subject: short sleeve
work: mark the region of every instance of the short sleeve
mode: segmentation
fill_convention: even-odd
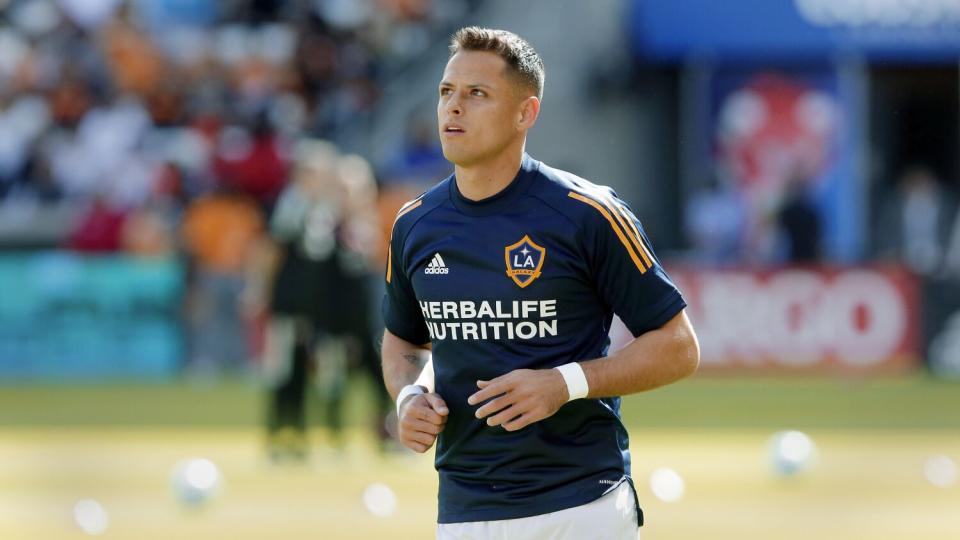
[[[613,195],[589,197],[582,196],[581,200],[594,207],[585,225],[587,259],[598,293],[604,301],[621,319],[635,337],[660,327],[686,307],[686,303],[656,257],[640,223],[626,204]]]
[[[399,235],[395,223],[388,252],[386,274],[385,273],[386,289],[382,304],[382,312],[385,326],[391,333],[404,340],[417,345],[421,345],[429,342],[429,335],[423,315],[415,296],[412,285],[402,263],[402,250],[403,238]]]

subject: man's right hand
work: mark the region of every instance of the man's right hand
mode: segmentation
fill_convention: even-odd
[[[415,394],[404,400],[399,409],[398,433],[400,442],[405,446],[419,453],[424,453],[433,445],[437,437],[444,427],[449,411],[443,399],[436,393]]]

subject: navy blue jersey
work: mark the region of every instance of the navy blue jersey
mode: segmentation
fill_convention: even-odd
[[[658,262],[637,219],[612,191],[524,156],[518,176],[501,193],[477,202],[461,196],[453,175],[402,208],[394,225],[386,274],[387,288],[383,305],[384,322],[391,333],[413,344],[432,344],[436,391],[446,402],[450,411],[446,426],[438,438],[435,464],[439,474],[439,523],[509,519],[551,512],[591,502],[629,474],[628,436],[619,414],[619,398],[574,400],[562,406],[555,415],[512,433],[475,417],[476,406],[468,405],[467,398],[478,390],[476,380],[489,380],[519,368],[541,369],[606,355],[611,318],[616,312],[635,336],[661,326],[686,307],[683,299]]]

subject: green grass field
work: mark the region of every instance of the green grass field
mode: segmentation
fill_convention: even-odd
[[[94,498],[107,510],[111,523],[102,538],[131,539],[408,539],[433,538],[437,482],[430,457],[408,453],[378,454],[361,420],[369,417],[369,391],[360,384],[351,396],[350,429],[345,447],[332,450],[322,429],[313,429],[313,453],[308,466],[273,466],[265,459],[259,425],[263,398],[253,386],[237,383],[201,389],[184,384],[0,387],[0,539],[35,540],[85,538],[72,521],[72,508],[77,499]],[[723,379],[699,377],[681,384],[624,400],[624,417],[631,429],[635,480],[647,518],[642,539],[960,539],[960,484],[945,489],[928,483],[922,471],[928,457],[942,453],[960,462],[960,385],[920,377],[901,380]],[[224,476],[223,490],[210,505],[193,511],[178,506],[169,489],[170,470],[179,459],[199,455],[216,461]],[[774,431],[790,428],[806,430],[818,445],[819,461],[807,474],[785,479],[772,475],[767,460],[767,440]],[[686,479],[686,493],[680,501],[668,504],[655,498],[647,485],[650,472],[661,466],[671,467]],[[397,495],[397,511],[382,519],[366,511],[362,498],[364,489],[375,481],[388,485]]]

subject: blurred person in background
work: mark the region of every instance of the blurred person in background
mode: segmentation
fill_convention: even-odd
[[[66,245],[71,250],[84,253],[97,254],[107,254],[120,252],[122,243],[122,233],[127,216],[127,212],[113,204],[105,197],[96,196],[71,232]]]
[[[341,309],[334,332],[344,337],[351,368],[356,368],[371,381],[374,395],[372,426],[382,451],[391,440],[384,418],[393,419],[393,402],[383,382],[379,353],[375,345],[376,339],[373,330],[373,319],[378,305],[372,293],[375,281],[379,282],[379,251],[385,242],[380,221],[377,187],[372,169],[367,161],[358,155],[346,155],[340,161],[338,170],[344,191],[344,205],[338,232],[338,249],[337,281],[333,288],[336,295],[336,303]]]
[[[257,204],[249,198],[226,186],[221,186],[214,192],[194,200],[188,207],[184,216],[180,233],[191,270],[189,279],[187,300],[187,315],[190,350],[189,370],[194,376],[207,377],[218,375],[224,371],[238,373],[247,368],[250,355],[246,325],[239,301],[241,292],[245,289],[246,268],[254,255],[253,249],[263,233],[264,219]]]
[[[176,243],[174,231],[165,218],[162,203],[152,200],[144,206],[136,209],[127,216],[121,231],[121,242],[124,252],[134,256],[143,257],[163,257],[172,255],[175,251]]]
[[[403,140],[403,145],[394,157],[390,160],[385,168],[384,177],[385,182],[391,186],[398,184],[422,184],[424,178],[435,178],[447,176],[451,171],[450,164],[443,157],[441,146],[434,127],[433,111],[428,115],[424,112],[418,111],[411,115],[406,124],[406,135]],[[428,185],[422,185],[420,191],[427,189]]]
[[[138,208],[133,209],[126,219],[122,233],[123,250],[132,255],[143,257],[157,257],[172,256],[178,253],[177,231],[184,209],[183,177],[180,171],[170,163],[160,166],[157,170],[158,176],[155,180],[151,194],[146,202]]]
[[[940,181],[930,168],[918,165],[907,168],[901,175],[894,190],[888,194],[880,209],[876,229],[877,250],[880,257],[899,261],[920,275],[929,275],[941,271],[953,216],[953,206]]]
[[[821,257],[821,239],[822,229],[820,212],[816,205],[811,198],[811,183],[805,175],[796,174],[788,181],[783,200],[776,217],[783,243],[783,260],[790,264],[810,264],[818,262]]]
[[[264,112],[257,114],[251,130],[236,126],[226,127],[221,133],[213,165],[214,171],[220,181],[253,198],[266,210],[270,209],[284,186],[288,173],[288,167],[281,146],[285,143],[269,123]]]
[[[336,447],[342,443],[343,405],[349,368],[355,359],[363,371],[375,376],[376,423],[381,441],[386,438],[382,419],[391,402],[380,381],[378,356],[374,346],[370,317],[369,273],[379,242],[379,227],[376,215],[376,188],[368,163],[357,156],[340,156],[334,145],[319,141],[305,141],[298,146],[293,182],[281,193],[270,222],[271,245],[264,246],[258,265],[257,288],[246,293],[253,306],[268,307],[269,317],[262,369],[265,384],[271,392],[267,415],[268,447],[273,460],[304,459],[307,449],[305,399],[311,372],[324,409],[324,420]]]
[[[951,230],[950,238],[944,259],[945,274],[950,278],[960,282],[960,208],[958,206]]]
[[[328,285],[336,246],[335,232],[342,196],[335,179],[338,152],[330,143],[312,141],[300,143],[297,148],[291,181],[281,193],[270,219],[269,241],[262,243],[250,288],[244,295],[253,311],[266,310],[268,316],[261,369],[262,380],[269,393],[266,416],[267,442],[271,460],[303,460],[307,454],[305,397],[309,384],[309,375],[320,368],[314,363],[319,360],[333,380],[341,375],[343,360],[338,345],[324,341],[328,336],[321,325],[330,318],[325,313],[332,308]],[[322,350],[324,358],[317,359]]]
[[[925,337],[929,345],[927,352],[928,363],[933,373],[939,376],[960,379],[960,207],[956,207],[943,253],[943,261],[940,271],[924,280],[925,309],[924,324]]]
[[[696,260],[705,264],[718,265],[736,264],[741,259],[746,221],[746,207],[736,190],[730,188],[717,177],[706,186],[689,199],[684,212],[686,232],[692,246]]]

